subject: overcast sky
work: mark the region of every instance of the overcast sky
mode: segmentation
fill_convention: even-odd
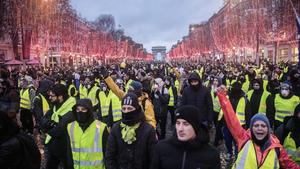
[[[116,25],[120,25],[125,30],[125,34],[131,36],[133,40],[144,45],[148,52],[151,52],[151,47],[159,45],[166,46],[168,51],[173,44],[174,44],[184,36],[188,34],[188,26],[191,24],[200,23],[207,20],[222,7],[223,0],[71,0],[73,6],[81,15],[83,17],[90,21],[95,20],[100,14],[111,14],[115,17]]]

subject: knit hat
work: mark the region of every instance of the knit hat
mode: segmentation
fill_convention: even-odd
[[[265,116],[267,115],[261,114],[257,114],[255,115],[251,118],[250,125],[250,130],[252,130],[253,124],[257,121],[259,120],[264,122],[267,126],[268,127],[268,131],[270,134],[270,123],[267,117]]]
[[[206,127],[200,123],[203,121],[203,117],[201,117],[200,111],[197,107],[190,105],[185,105],[183,106],[182,106],[175,111],[176,120],[179,119],[183,119],[190,123],[193,127],[195,131],[195,133],[198,133],[201,127]]]
[[[141,83],[137,81],[132,81],[130,85],[134,90],[142,90],[142,83]]]
[[[129,105],[135,107],[136,109],[140,109],[140,107],[137,95],[133,93],[130,93],[126,94],[122,100],[122,106],[125,105]]]

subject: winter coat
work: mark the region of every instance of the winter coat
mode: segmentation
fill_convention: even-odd
[[[211,122],[213,121],[213,105],[211,96],[210,91],[206,87],[201,84],[201,80],[199,75],[195,72],[194,72],[190,75],[189,79],[198,79],[199,81],[199,89],[196,91],[191,88],[191,86],[186,87],[183,91],[181,105],[193,105],[200,109],[202,114],[204,114],[206,118],[206,121]]]
[[[199,142],[196,143],[196,145],[190,145],[183,142],[179,142],[176,138],[170,138],[172,139],[167,139],[160,142],[155,146],[154,155],[151,166],[151,169],[199,169],[197,168],[206,169],[220,169],[220,159],[219,152],[215,148],[208,144],[202,144]]]
[[[241,151],[243,147],[248,141],[253,139],[251,135],[251,131],[249,130],[246,131],[240,124],[235,112],[234,111],[230,103],[230,102],[224,93],[218,92],[218,95],[221,106],[224,113],[224,115],[227,126],[236,142],[238,147],[238,151]],[[280,167],[284,169],[290,168],[288,169],[298,169],[300,168],[295,162],[290,159],[286,151],[280,143],[280,142],[275,136],[271,134],[270,137],[269,141],[270,143],[268,147],[263,151],[262,152],[260,148],[258,145],[254,144],[256,155],[256,157],[258,165],[262,164],[266,158],[268,154],[269,151],[273,149],[278,149],[279,151],[279,158],[278,156]]]
[[[116,122],[113,126],[109,135],[106,148],[106,153],[105,157],[106,169],[147,169],[150,167],[150,163],[152,158],[152,153],[154,146],[157,142],[156,135],[154,128],[146,122],[142,122],[139,127],[136,131],[136,141],[130,145],[124,142],[122,138],[121,131],[120,122]]]
[[[143,95],[138,98],[139,99],[139,103],[142,107],[144,111],[146,119],[146,121],[150,124],[155,128],[156,128],[156,122],[154,112],[153,105],[151,102],[147,93],[143,92]],[[125,96],[126,93],[119,88],[116,84],[111,77],[107,77],[105,80],[106,83],[110,89],[115,95],[121,99]]]
[[[3,81],[2,84],[4,86],[6,86],[6,90],[4,87],[4,92],[2,93],[0,93],[0,111],[7,112],[12,112],[17,113],[19,109],[20,104],[20,100],[19,93],[17,89],[12,87],[8,81]]]
[[[168,111],[168,105],[170,97],[169,93],[167,88],[163,87],[162,90],[163,91],[152,92],[152,96],[151,96],[154,107],[154,110],[155,114],[157,117],[166,116]]]

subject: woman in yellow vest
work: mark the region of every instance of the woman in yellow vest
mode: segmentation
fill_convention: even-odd
[[[252,117],[250,124],[250,129],[246,131],[241,125],[233,109],[229,100],[226,96],[226,87],[222,86],[218,91],[218,95],[220,102],[224,115],[227,126],[232,134],[238,146],[238,155],[234,165],[233,164],[233,169],[272,169],[277,169],[281,168],[286,169],[296,169],[300,168],[295,162],[290,159],[287,153],[282,146],[276,136],[272,135],[269,120],[265,115],[261,114],[257,114]]]
[[[92,102],[88,99],[79,99],[73,109],[73,113],[75,121],[69,123],[67,128],[70,141],[71,150],[74,169],[105,169],[104,163],[104,159],[106,147],[106,143],[108,136],[108,131],[105,123],[103,123],[95,119],[93,115],[93,110]]]
[[[294,115],[286,118],[284,119],[284,123],[279,127],[277,129],[275,134],[279,139],[281,143],[284,147],[292,159],[299,164],[300,164],[300,104],[298,104],[294,111]]]

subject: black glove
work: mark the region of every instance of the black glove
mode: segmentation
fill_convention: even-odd
[[[104,79],[108,77],[109,76],[109,72],[105,67],[101,67],[100,72],[102,76]]]

